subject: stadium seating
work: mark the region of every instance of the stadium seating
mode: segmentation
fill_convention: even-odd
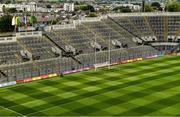
[[[128,47],[132,47],[136,46],[136,44],[132,42],[132,40],[134,36],[132,35],[122,28],[115,23],[113,22],[109,19],[103,19],[103,22],[110,27],[116,31],[119,32],[119,33],[121,37],[120,36],[118,40],[123,43],[126,43],[130,46]]]
[[[45,76],[49,74],[61,74],[80,69],[85,68],[90,68],[94,66],[94,64],[109,63],[113,64],[116,63],[124,63],[136,61],[139,58],[144,59],[142,58],[152,57],[156,56],[165,52],[171,52],[179,48],[180,38],[180,15],[171,15],[173,16],[167,15],[145,15],[133,16],[129,15],[123,16],[113,16],[109,15],[108,17],[97,21],[86,22],[82,22],[76,25],[75,28],[66,28],[54,30],[47,32],[42,32],[43,36],[37,36],[19,37],[16,42],[0,43],[0,82],[6,82],[18,80],[22,80],[27,78],[31,78],[39,79],[39,76]]]
[[[82,52],[85,53],[89,52],[93,50],[90,44],[91,44],[91,40],[88,38],[90,37],[88,37],[76,29],[68,29],[64,30],[61,30],[56,32],[56,33],[60,38],[61,36],[64,41],[65,43],[66,41],[67,45],[71,45],[73,47],[78,51],[81,51],[82,54]]]
[[[24,45],[25,48],[32,53],[33,59],[43,59],[54,58],[55,56],[52,51],[52,47],[54,46],[52,46],[46,41],[45,37],[41,38],[29,37],[25,38],[21,38],[17,40],[22,44],[20,45]]]
[[[13,43],[0,43],[0,65],[5,64],[12,64],[17,63],[22,61],[19,59],[17,58],[19,58],[18,53],[22,48],[15,42],[11,42]]]

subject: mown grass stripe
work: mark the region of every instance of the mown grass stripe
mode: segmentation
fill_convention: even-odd
[[[105,101],[98,101],[100,102],[93,105],[88,106],[87,109],[88,107],[90,108],[91,106],[95,107],[99,107],[98,106],[103,104],[104,103],[108,104],[105,107],[105,105],[102,107],[100,108],[103,109],[110,107],[109,106],[118,104],[128,102],[135,99],[144,97],[153,93],[166,90],[171,88],[175,86],[180,83],[180,80],[176,80],[178,81],[174,81],[162,84],[157,86],[152,86],[154,87],[147,88],[141,91],[136,91],[129,94],[124,95],[117,98],[110,99]],[[84,110],[84,107],[80,108],[77,109],[72,111],[79,112]],[[90,113],[93,113],[94,112],[93,110],[88,110],[90,111],[86,114]]]
[[[40,96],[38,95],[43,95],[44,92],[38,91],[40,90],[35,90],[35,89],[31,87],[21,86],[22,87],[17,87],[11,89],[15,91],[19,91],[19,90],[23,92],[23,94],[27,94],[28,96],[32,97],[39,99],[38,97]],[[167,67],[166,66],[162,67],[162,66],[154,68],[151,68],[144,71],[146,73],[148,73],[148,71],[156,71],[157,68],[169,68],[169,67],[173,65],[170,64],[170,66],[168,63]],[[62,90],[70,91],[74,91],[79,89],[80,88],[73,87],[69,87],[63,86],[61,83],[61,86],[65,87],[67,87]],[[88,85],[92,85],[96,83],[97,81],[93,82],[89,82],[79,85],[78,87],[82,87],[82,85],[84,85],[85,88],[87,86],[83,84],[89,84],[88,83],[90,84]],[[129,76],[137,74],[138,76],[139,72],[134,72],[134,74],[130,73],[128,74],[128,73],[124,75],[128,75],[126,77],[125,76],[122,78],[125,78]],[[110,77],[106,79],[111,81],[115,80],[116,82],[117,78],[115,77],[116,78]],[[18,100],[16,101],[19,102],[22,100],[24,100],[25,103],[27,101],[23,99]],[[44,96],[48,97],[48,95],[50,96],[54,96],[54,95],[48,94]],[[100,81],[96,84],[101,84],[101,81]],[[173,66],[178,65],[176,64],[172,64],[174,65]],[[35,93],[36,93],[36,95],[32,95]],[[53,82],[55,82],[54,80]],[[65,89],[67,88],[67,90]]]
[[[90,92],[87,92],[83,94],[81,94],[72,98],[70,98],[72,103],[72,101],[74,101],[82,99],[86,97],[89,97],[97,95],[108,92],[109,91],[116,90],[122,88],[129,87],[127,86],[139,84],[145,82],[150,81],[156,78],[154,77],[150,77],[148,78],[145,80],[146,79],[141,79],[137,81],[134,81],[126,83],[121,85],[108,87],[103,89],[102,89],[92,92],[88,93]],[[65,104],[62,100],[57,100],[53,102],[53,103],[57,105],[53,105],[55,106]],[[166,73],[165,72],[164,77],[160,77],[163,78],[164,78],[170,74],[177,73],[178,73],[178,71],[174,71],[172,72]],[[135,96],[137,93],[136,91]],[[68,103],[68,102],[69,101],[65,102]],[[156,75],[159,76],[161,75]],[[52,104],[52,102],[50,103]]]
[[[132,85],[132,86],[136,86],[140,83],[144,83],[158,79],[165,79],[165,77],[168,82],[169,77],[174,73],[177,77],[179,69],[177,68],[178,64],[180,67],[179,58],[177,57],[160,58],[152,60],[143,61],[138,63],[132,63],[124,65],[119,66],[115,66],[114,70],[101,69],[96,72],[92,71],[88,71],[80,73],[68,75],[63,78],[63,80],[50,80],[50,84],[47,79],[46,83],[43,82],[45,81],[41,81],[33,83],[21,85],[21,87],[25,85],[24,89],[27,89],[27,92],[22,92],[23,96],[24,94],[31,97],[26,100],[24,96],[22,99],[11,101],[0,97],[0,105],[2,104],[6,105],[7,104],[2,102],[4,101],[8,103],[13,103],[7,107],[12,107],[12,110],[19,112],[23,112],[24,114],[28,114],[33,113],[32,115],[46,115],[47,111],[37,112],[39,113],[34,113],[42,109],[49,108],[50,110],[60,105],[65,105],[71,102],[75,104],[76,100],[80,101],[76,104],[81,104],[77,107],[86,107],[83,103],[82,105],[80,100],[88,97],[88,96],[92,97],[96,97],[98,94],[102,95],[107,92],[121,90],[121,88]],[[110,114],[103,110],[107,105],[111,105],[110,103],[106,103],[98,99],[99,103],[90,105],[90,108],[94,109],[95,113],[103,113]],[[48,102],[41,105],[28,107],[24,102],[28,101],[30,102],[34,100],[38,100],[39,99]],[[167,86],[158,87],[152,86],[156,88],[149,89],[149,92],[153,93],[154,91],[165,90],[178,84],[174,83]],[[128,101],[133,98],[133,99],[140,98],[144,98],[143,96],[144,94],[135,93],[126,97]],[[76,96],[65,98],[57,96],[61,93],[68,92],[77,94]],[[16,86],[6,88],[2,88],[13,93],[20,93],[23,91],[23,87],[18,89],[11,89]],[[102,89],[97,90],[93,92],[83,89],[92,85],[98,87],[102,87]],[[82,115],[76,107],[75,112],[68,107],[68,112],[61,113],[63,115],[68,115],[68,113]],[[62,83],[72,81],[70,80],[74,80],[82,84],[72,86],[66,85]],[[123,84],[119,84],[114,86],[106,85],[104,84],[109,81],[112,81],[117,82],[123,82]],[[94,76],[95,77],[101,77],[100,80],[92,81],[88,80],[89,78]],[[131,81],[125,79],[130,77],[134,75],[135,80]],[[52,87],[53,91],[45,91],[46,88],[42,87]],[[162,104],[165,102],[156,104],[163,108],[168,107]],[[137,111],[131,111],[131,115],[132,113],[137,114],[142,114]],[[174,68],[174,72],[171,70],[166,72],[166,71],[162,69],[169,69]],[[145,114],[151,113],[153,109],[149,109]],[[173,106],[173,101],[169,101],[170,106]],[[85,108],[84,114],[89,113]],[[126,89],[131,93],[135,91]],[[107,100],[113,99],[106,96]],[[144,65],[151,68],[143,68]],[[148,76],[145,74],[151,74],[152,72],[152,76]],[[99,109],[102,105],[102,110],[100,111]],[[144,72],[140,75],[141,70]],[[113,72],[117,75],[109,75],[114,73]],[[144,89],[148,89],[145,85]],[[93,75],[93,72],[98,74]],[[173,61],[175,62],[169,62],[169,60]],[[44,96],[48,98],[43,99]],[[145,78],[147,80],[141,80]],[[99,106],[97,108],[93,106]],[[87,73],[92,73],[90,75]],[[15,103],[15,101],[20,101]],[[156,82],[160,82],[159,80]],[[174,81],[170,81],[171,83]],[[33,88],[30,86],[34,86]],[[119,87],[119,89],[115,89]],[[116,100],[114,103],[118,101]],[[134,69],[131,71],[129,70]],[[177,93],[173,94],[176,95]],[[110,72],[112,73],[107,73]],[[158,71],[163,71],[161,72]],[[5,96],[7,95],[2,95]]]
[[[122,113],[116,114],[119,115],[128,116],[132,116],[131,112],[132,113],[138,113],[138,115],[136,115],[132,114],[135,116],[142,115],[146,115],[155,111],[162,109],[166,107],[171,106],[175,104],[180,103],[179,99],[180,95],[180,93],[179,93],[177,94],[176,94],[170,97],[156,101],[146,105],[135,108]]]
[[[130,85],[135,85],[137,83],[135,82],[134,84],[130,84]],[[144,82],[143,80],[142,82]],[[56,96],[56,98],[57,98],[57,97]],[[56,102],[56,101],[55,100],[55,102]],[[66,102],[66,101],[65,100],[65,102]],[[129,84],[128,84],[128,85],[129,85]]]

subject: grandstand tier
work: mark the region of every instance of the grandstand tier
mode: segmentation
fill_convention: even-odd
[[[110,15],[105,18],[90,21],[87,20],[83,22],[73,25],[73,28],[67,28],[45,31],[42,33],[37,33],[37,36],[25,36],[21,35],[17,36],[15,41],[0,41],[0,83],[24,79],[26,78],[33,77],[50,74],[54,73],[61,74],[70,70],[75,70],[84,68],[88,67],[92,67],[96,64],[108,62],[111,64],[128,60],[139,58],[145,58],[149,56],[153,56],[164,53],[175,52],[179,52],[180,48],[180,16],[177,12],[177,15],[164,14],[154,15],[147,15],[149,14],[141,15]]]

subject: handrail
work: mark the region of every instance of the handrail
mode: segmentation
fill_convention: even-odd
[[[66,52],[60,45],[59,47],[59,43],[58,45],[52,38],[51,40],[51,36],[50,38],[47,34],[44,35],[55,45],[60,49],[65,52]],[[71,55],[70,57],[74,60],[79,64],[83,64],[73,56]]]
[[[130,31],[128,29],[121,25],[113,19],[112,18],[108,16],[108,18],[118,25],[125,30],[131,34],[139,39],[143,42],[145,42],[142,38]]]

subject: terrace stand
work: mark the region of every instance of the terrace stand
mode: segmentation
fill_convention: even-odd
[[[112,64],[126,63],[129,60],[135,60],[138,58],[142,58],[151,57],[167,52],[179,52],[179,46],[180,34],[179,30],[180,26],[179,21],[180,17],[179,13],[175,13],[169,14],[170,13],[153,14],[149,13],[145,14],[130,14],[121,14],[117,15],[109,14],[108,17],[89,19],[84,19],[74,22],[74,24],[70,24],[61,26],[51,26],[53,30],[46,31],[42,32],[22,32],[16,33],[17,37],[13,37],[9,38],[1,37],[0,42],[0,81],[1,83],[9,81],[22,80],[28,78],[36,77],[55,73],[63,75],[65,73],[71,71],[82,71],[82,69],[94,67],[96,68],[102,66],[110,66]],[[165,45],[152,46],[153,43],[163,43],[167,42],[171,44]],[[172,45],[173,43],[177,43],[177,45]]]

